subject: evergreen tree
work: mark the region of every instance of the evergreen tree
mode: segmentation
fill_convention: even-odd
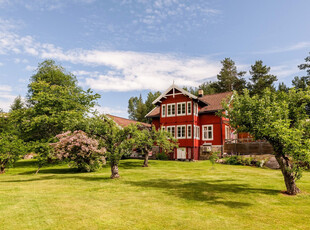
[[[285,85],[286,84],[282,82],[280,83],[279,83],[278,87],[278,91],[287,92],[289,91],[289,88]]]
[[[243,76],[246,72],[242,71],[238,73],[237,68],[234,61],[233,60],[229,58],[225,58],[221,63],[222,63],[222,67],[220,72],[217,76],[218,81],[215,85],[216,91],[218,93],[222,92],[226,92],[235,90],[239,92],[243,92],[242,91],[246,86],[246,81],[243,77]]]
[[[24,101],[23,103],[22,99],[20,95],[19,96],[15,98],[10,108],[10,111],[18,110],[24,108]]]
[[[147,98],[145,102],[144,103],[141,95],[141,93],[139,97],[131,97],[128,102],[128,111],[129,117],[130,119],[142,122],[150,123],[151,121],[150,119],[146,118],[145,119],[146,114],[150,112],[155,106],[152,103],[156,98],[160,96],[161,93],[159,92],[154,92],[156,93],[149,92]]]
[[[296,76],[292,82],[292,85],[297,89],[305,90],[309,85],[310,87],[310,56],[309,56],[305,58],[305,61],[306,63],[298,65],[298,68],[301,70],[306,70],[307,74],[306,76],[298,77]]]
[[[251,75],[252,75],[250,79],[251,83],[248,83],[248,88],[250,92],[250,95],[261,95],[265,88],[270,88],[271,90],[275,90],[274,83],[275,82],[277,81],[277,77],[274,75],[269,74],[270,70],[270,68],[265,65],[264,66],[262,60],[257,60],[254,65],[251,65],[251,70],[249,71]]]

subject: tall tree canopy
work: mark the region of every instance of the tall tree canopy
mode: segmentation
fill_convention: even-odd
[[[242,91],[246,86],[246,81],[243,77],[243,76],[246,72],[242,71],[238,73],[237,68],[234,61],[233,60],[229,58],[225,58],[221,63],[222,63],[222,67],[220,72],[217,76],[218,81],[216,83],[216,92],[218,93],[222,92],[226,92],[235,90],[239,92],[243,92]]]
[[[262,64],[264,63],[260,60],[257,60],[254,65],[251,65],[251,70],[249,71],[251,75],[250,79],[251,83],[248,83],[248,88],[249,90],[251,95],[255,95],[256,94],[261,95],[264,90],[264,89],[269,88],[273,90],[275,90],[274,86],[274,82],[278,81],[277,80],[277,76],[269,74],[270,70],[270,67]]]
[[[299,65],[298,68],[301,70],[306,70],[307,74],[306,76],[299,77],[295,77],[292,82],[293,86],[297,89],[303,90],[310,86],[310,56],[307,56],[305,59],[305,63]]]
[[[138,121],[143,122],[150,123],[150,119],[146,118],[145,119],[146,114],[150,112],[155,106],[152,103],[155,99],[161,95],[161,94],[159,91],[154,93],[150,92],[149,92],[146,100],[144,103],[141,95],[138,97],[131,97],[128,102],[128,110],[129,118]]]
[[[309,164],[310,160],[310,126],[309,115],[307,115],[306,108],[310,101],[310,89],[308,88],[304,91],[299,91],[292,89],[287,93],[283,91],[276,92],[269,89],[264,90],[262,95],[258,95],[250,96],[249,91],[245,90],[244,95],[234,93],[234,99],[229,106],[227,103],[224,108],[228,110],[228,117],[230,120],[230,124],[240,132],[248,132],[256,139],[267,140],[273,147],[275,152],[275,156],[281,168],[288,194],[295,195],[300,191],[294,182],[300,178],[304,163]]]
[[[77,85],[77,81],[74,75],[68,72],[62,67],[58,65],[57,66],[53,60],[46,60],[39,64],[37,71],[31,78],[28,87],[28,91],[27,100],[28,108],[20,110],[13,115],[18,121],[17,123],[23,138],[27,141],[46,141],[60,133],[71,126],[79,122],[90,110],[95,104],[96,100],[101,95],[95,94],[89,89],[85,91]]]

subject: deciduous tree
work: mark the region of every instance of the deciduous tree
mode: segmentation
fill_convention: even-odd
[[[275,152],[275,156],[280,166],[284,179],[288,195],[294,195],[298,193],[299,189],[296,185],[295,181],[301,178],[301,174],[303,167],[303,163],[310,163],[310,125],[309,116],[306,112],[306,107],[310,100],[310,89],[308,88],[304,91],[298,91],[291,89],[288,93],[284,92],[275,92],[268,89],[264,90],[262,94],[250,96],[248,90],[245,90],[244,95],[234,93],[234,99],[230,105],[226,104],[224,106],[228,113],[228,117],[230,120],[230,124],[240,132],[248,132],[256,139],[267,140],[273,147]]]
[[[151,130],[143,128],[140,128],[139,124],[135,126],[131,126],[131,135],[133,140],[133,144],[135,148],[141,151],[142,156],[144,156],[144,160],[143,167],[148,167],[149,154],[154,146],[157,146],[161,148],[163,152],[168,153],[170,153],[174,148],[178,146],[177,144],[177,140],[171,136],[169,132],[159,130],[157,131],[154,126],[153,126]]]

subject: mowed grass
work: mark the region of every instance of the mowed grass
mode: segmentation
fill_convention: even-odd
[[[305,173],[298,185],[303,192],[297,196],[287,196],[281,193],[285,189],[281,171],[242,166],[217,165],[213,166],[209,161],[191,162],[165,161],[150,161],[150,168],[142,168],[142,160],[123,160],[120,164],[120,179],[113,180],[109,179],[110,171],[108,165],[97,173],[77,173],[65,165],[61,165],[43,168],[38,175],[33,175],[36,169],[35,161],[29,160],[18,161],[16,168],[11,169],[5,174],[0,176],[0,229],[128,229],[310,229],[310,173]]]

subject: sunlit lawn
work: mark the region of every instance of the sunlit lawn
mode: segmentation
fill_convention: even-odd
[[[43,168],[38,175],[34,175],[35,169],[34,161],[19,161],[17,167],[0,176],[0,229],[170,229],[310,229],[310,173],[305,173],[298,185],[303,192],[299,195],[292,197],[284,195],[280,192],[285,190],[284,183],[280,171],[250,167],[221,165],[217,164],[213,167],[209,161],[193,162],[161,161],[150,161],[150,168],[141,168],[142,160],[123,160],[120,165],[120,179],[114,180],[109,179],[110,170],[108,166],[96,173],[78,173],[64,165]]]

